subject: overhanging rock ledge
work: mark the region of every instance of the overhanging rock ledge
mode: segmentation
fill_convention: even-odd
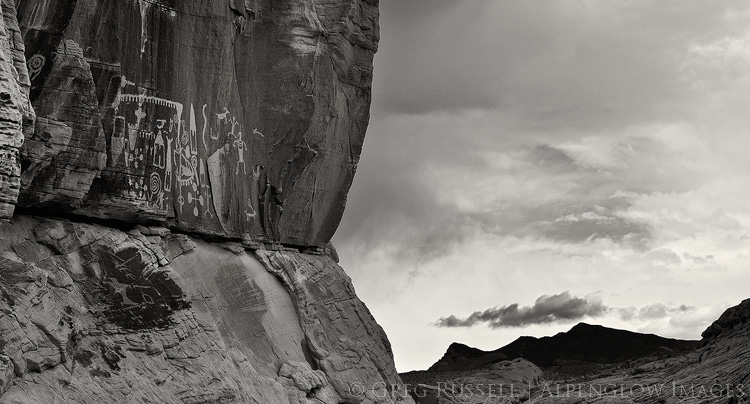
[[[377,0],[0,0],[0,216],[0,403],[172,403],[341,404],[414,403],[404,392],[386,335],[356,294],[348,276],[337,264],[330,240],[338,225],[358,161],[369,116],[373,59],[379,36]]]

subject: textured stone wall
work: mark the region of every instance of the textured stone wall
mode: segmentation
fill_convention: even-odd
[[[17,10],[30,80],[29,96],[37,115],[36,128],[27,138],[21,153],[20,207],[62,211],[90,217],[145,223],[164,223],[171,228],[256,242],[273,242],[302,246],[324,246],[339,223],[361,150],[369,115],[373,58],[378,42],[378,12],[376,0],[96,0],[18,0]]]
[[[12,217],[20,189],[21,164],[19,157],[19,150],[23,144],[24,134],[29,134],[33,131],[34,113],[29,102],[29,94],[30,84],[24,54],[24,45],[17,22],[13,0],[1,0],[0,5],[0,12],[3,16],[0,20],[0,220],[6,220]]]
[[[0,226],[0,404],[48,403],[101,403],[105,402],[307,404],[412,403],[411,399],[389,394],[404,389],[395,370],[388,340],[365,306],[356,297],[349,279],[330,257],[286,251],[246,250],[238,243],[213,244],[157,227],[140,227],[127,231],[61,220],[18,215]]]

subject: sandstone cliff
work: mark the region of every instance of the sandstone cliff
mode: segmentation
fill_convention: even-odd
[[[372,60],[378,41],[378,0],[1,0],[0,51],[0,219],[0,348],[0,403],[392,403],[413,401],[390,392],[402,390],[388,340],[363,303],[359,301],[329,242],[339,222],[360,153],[369,115]]]
[[[113,402],[206,403],[355,403],[394,402],[387,390],[401,383],[394,369],[388,339],[355,294],[349,279],[330,257],[271,250],[247,251],[236,242],[210,243],[161,228],[139,228],[127,232],[102,226],[18,215],[0,229],[0,350],[0,403],[90,403]]]
[[[16,205],[141,223],[166,222],[169,227],[192,232],[303,246],[326,244],[338,225],[361,150],[369,115],[373,56],[378,44],[377,0],[106,0],[17,0],[18,25],[13,23],[13,0],[4,0],[7,35],[11,38],[13,62],[26,57],[27,63],[20,63],[17,83],[6,94],[27,93],[37,115],[36,126],[21,148],[20,167],[7,176],[20,177],[20,194]],[[18,148],[17,136],[4,142]],[[13,64],[8,64],[5,76],[12,75]],[[21,119],[13,115],[14,126]],[[10,204],[14,195],[5,198]]]

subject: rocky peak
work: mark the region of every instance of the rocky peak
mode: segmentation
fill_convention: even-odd
[[[483,354],[487,353],[487,352],[458,342],[454,342],[449,345],[445,355],[474,355]]]
[[[700,335],[706,340],[710,340],[741,325],[746,325],[750,324],[750,299],[746,299],[736,306],[729,308],[714,322]]]
[[[427,371],[442,371],[468,369],[478,368],[499,360],[506,359],[505,355],[485,351],[465,345],[460,343],[454,342],[448,348],[446,352],[441,359],[430,367]]]

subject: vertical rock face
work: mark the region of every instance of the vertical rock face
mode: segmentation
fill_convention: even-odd
[[[324,246],[338,225],[359,156],[369,114],[372,59],[378,41],[377,0],[223,0],[219,1],[127,0],[108,1],[80,0],[18,0],[17,9],[31,82],[30,95],[38,120],[22,151],[21,191],[17,206],[52,209],[99,218],[113,218],[131,222],[165,222],[171,227],[186,231],[302,246]]]
[[[373,56],[378,38],[378,0],[0,0],[0,220],[0,300],[0,403],[95,403],[110,402],[306,404],[412,403],[396,373],[388,340],[354,290],[327,244],[340,220],[368,121]],[[221,243],[202,240],[203,236],[220,236]]]
[[[0,5],[0,12],[2,16],[0,23],[0,220],[10,218],[13,214],[15,204],[19,194],[20,186],[21,165],[19,158],[19,150],[23,142],[24,132],[29,133],[33,128],[33,111],[29,102],[29,78],[25,63],[24,50],[24,44],[20,34],[15,12],[13,0],[1,0]]]

